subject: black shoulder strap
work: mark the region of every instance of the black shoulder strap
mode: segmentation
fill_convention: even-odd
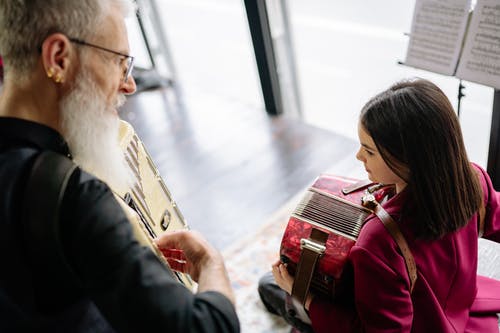
[[[62,253],[61,242],[59,238],[59,224],[60,208],[68,182],[72,174],[77,167],[69,158],[51,151],[43,151],[36,158],[27,182],[23,205],[23,211],[24,237],[30,249],[34,249],[32,260],[37,261],[37,265],[55,265],[58,272],[63,267],[68,270],[71,271]]]

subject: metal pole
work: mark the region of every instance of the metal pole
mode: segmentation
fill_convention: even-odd
[[[296,62],[293,44],[292,39],[292,33],[291,26],[289,20],[289,13],[287,5],[287,0],[280,0],[281,5],[282,15],[286,33],[285,32],[285,36],[287,47],[286,54],[288,58],[288,65],[290,72],[293,94],[295,101],[295,105],[297,114],[301,118],[303,117],[302,104],[300,93],[300,89],[298,83],[298,76],[296,68]]]
[[[487,170],[491,178],[494,187],[497,191],[500,190],[500,90],[495,90],[494,94],[493,107],[491,126]]]
[[[245,5],[256,58],[264,101],[267,112],[272,115],[277,115],[283,112],[282,94],[280,87],[276,61],[269,21],[265,0],[244,0]]]
[[[154,57],[151,46],[149,42],[144,24],[142,17],[143,13],[141,8],[139,8],[136,13],[136,15],[138,23],[141,33],[142,34],[144,43],[145,43],[146,49],[148,53],[152,67],[154,68],[156,67],[156,63]]]

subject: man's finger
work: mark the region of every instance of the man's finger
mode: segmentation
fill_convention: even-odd
[[[182,260],[185,261],[186,259],[183,250],[176,249],[160,248],[160,250],[164,256],[168,259]]]
[[[160,249],[165,248],[180,248],[182,247],[184,234],[186,231],[182,230],[178,230],[176,231],[166,232],[162,234],[156,239],[155,238],[155,242]]]
[[[187,273],[187,263],[184,261],[179,261],[167,258],[167,261],[169,265],[172,270],[184,273]]]

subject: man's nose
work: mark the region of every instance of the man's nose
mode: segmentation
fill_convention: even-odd
[[[136,90],[136,84],[134,79],[132,75],[130,75],[125,83],[123,81],[120,87],[120,92],[126,95],[130,95],[134,93]]]

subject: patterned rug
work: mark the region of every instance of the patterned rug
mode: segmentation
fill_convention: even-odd
[[[271,270],[271,264],[277,260],[282,236],[289,218],[304,193],[300,192],[283,206],[257,231],[223,252],[232,286],[235,291],[237,304],[237,311],[240,319],[241,333],[282,333],[289,332],[291,327],[281,318],[267,312],[259,297],[257,290],[258,281],[263,274]]]

